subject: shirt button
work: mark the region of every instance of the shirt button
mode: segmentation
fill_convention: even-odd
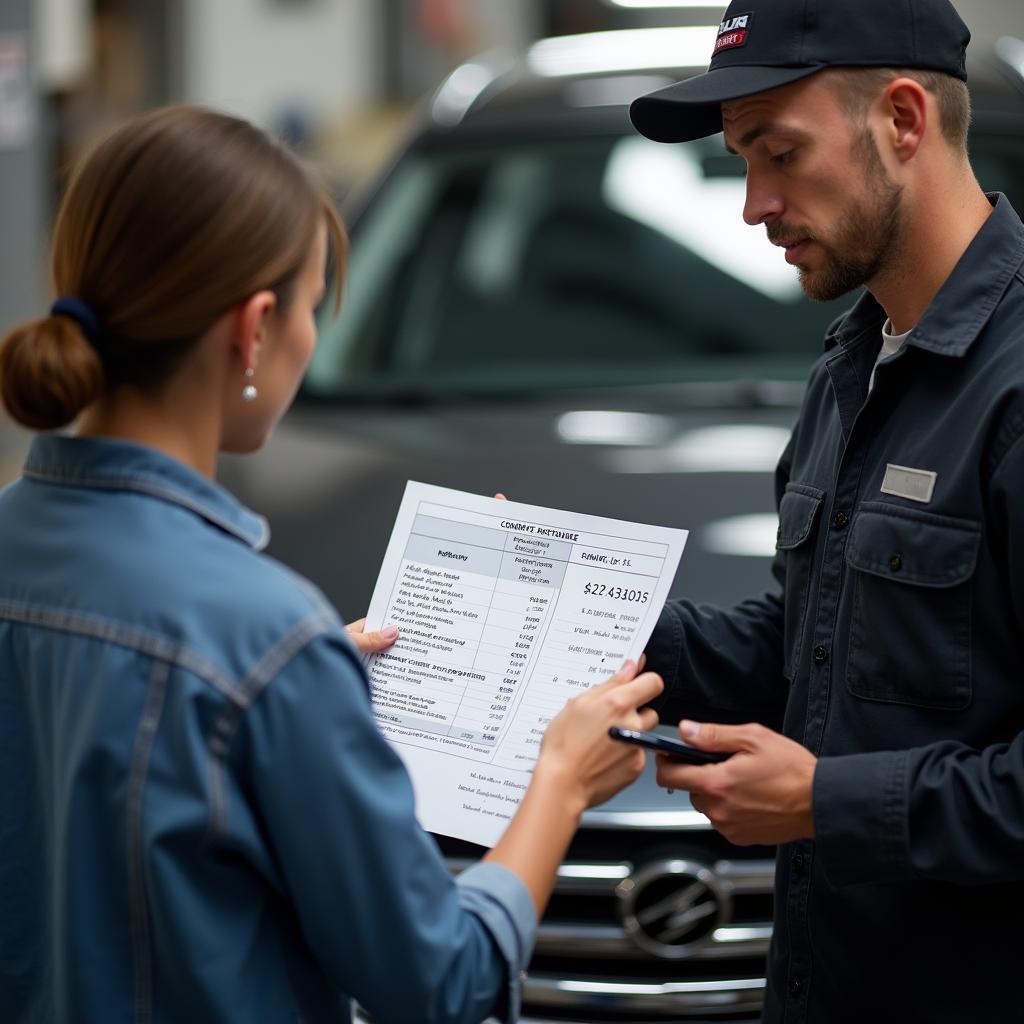
[[[805,865],[805,859],[803,854],[798,852],[792,858],[792,866],[797,872],[801,872]]]
[[[813,650],[813,659],[815,663],[819,665],[823,664],[828,660],[829,654],[827,647],[820,645]]]
[[[848,526],[850,519],[848,513],[841,511],[835,515],[834,524],[837,528],[842,529]]]
[[[802,983],[799,978],[795,978],[790,981],[789,990],[793,996],[798,996],[802,989]]]
[[[897,573],[902,569],[903,564],[901,555],[895,554],[889,559],[889,566],[892,572]]]

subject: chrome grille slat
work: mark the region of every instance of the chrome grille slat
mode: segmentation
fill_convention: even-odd
[[[693,809],[674,811],[611,811],[603,810],[589,811],[584,815],[582,827],[593,830],[638,831],[669,831],[673,832],[686,831],[711,831],[711,826],[706,816]]]
[[[619,926],[556,924],[544,924],[539,928],[536,944],[536,953],[548,957],[591,957],[603,959],[618,959],[639,960],[650,959],[650,954],[634,944]],[[762,956],[766,955],[771,933],[771,925],[717,928],[706,945],[694,950],[687,960],[710,960]]]
[[[624,1012],[650,1012],[661,1013],[699,1010],[704,1014],[756,1011],[762,1006],[765,983],[764,978],[651,983],[608,982],[585,979],[569,980],[531,974],[524,985],[524,1000],[531,1005],[550,1007],[592,1007],[599,1004],[603,1009]]]
[[[613,893],[617,885],[631,874],[632,864],[625,862],[581,863],[569,862],[561,865],[558,871],[555,891],[559,893],[588,894],[599,896]],[[463,858],[448,858],[447,863],[454,876],[473,865],[474,861]]]
[[[628,862],[595,862],[591,863],[567,862],[560,866],[556,884],[556,893],[592,893],[596,895],[605,895],[614,890],[618,883],[629,876],[634,866]],[[774,881],[774,861],[765,860],[761,861],[718,861],[711,865],[713,871],[737,894],[772,893]],[[447,858],[447,864],[453,875],[457,875],[475,863],[471,858]]]

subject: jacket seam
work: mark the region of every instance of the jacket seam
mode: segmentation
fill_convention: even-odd
[[[859,503],[857,515],[877,515],[905,520],[919,525],[980,535],[981,529],[978,520],[939,514],[921,509],[902,506],[891,501],[869,498]]]
[[[255,702],[264,690],[290,661],[312,640],[330,631],[336,624],[334,616],[323,610],[303,620],[288,633],[267,650],[240,685],[237,700],[224,708],[214,725],[207,748],[209,759],[208,771],[211,784],[210,819],[208,825],[208,836],[212,838],[225,834],[228,813],[225,764],[235,732],[245,713]]]
[[[661,694],[649,703],[649,706],[659,713],[668,701],[670,688],[679,677],[682,654],[683,636],[683,629],[680,615],[671,602],[667,602],[664,609],[671,621],[672,651],[670,659],[672,667],[671,674],[667,678],[672,681],[666,683]]]
[[[135,736],[129,779],[126,822],[130,917],[132,940],[133,978],[133,1019],[136,1024],[151,1024],[153,1017],[153,962],[145,879],[145,861],[142,810],[145,787],[152,751],[164,704],[170,667],[167,662],[158,660],[154,663],[143,711]]]
[[[989,458],[988,478],[989,482],[997,476],[1002,467],[1003,462],[1008,458],[1016,446],[1024,436],[1024,416],[1004,428],[1004,434],[999,440],[1000,451],[992,453]]]
[[[36,607],[8,601],[0,601],[0,619],[54,630],[106,641],[137,651],[191,672],[236,704],[242,700],[241,688],[202,655],[178,642],[167,639],[137,627],[83,613],[48,607]]]
[[[264,521],[259,536],[253,537],[248,530],[213,511],[209,506],[193,500],[181,491],[174,488],[164,487],[136,477],[111,475],[102,477],[75,474],[69,475],[35,470],[26,468],[23,473],[25,477],[40,482],[65,486],[86,487],[105,490],[131,490],[168,501],[192,511],[253,548],[259,549],[266,546],[268,530]]]

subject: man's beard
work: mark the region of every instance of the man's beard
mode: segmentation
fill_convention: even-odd
[[[790,242],[812,237],[825,251],[824,263],[816,272],[799,265],[799,277],[802,288],[813,301],[826,302],[834,300],[866,284],[899,261],[903,234],[902,187],[888,176],[872,135],[865,128],[855,147],[864,173],[864,197],[851,200],[838,217],[833,238],[827,243],[804,231],[776,223],[769,231],[769,240],[776,242]]]

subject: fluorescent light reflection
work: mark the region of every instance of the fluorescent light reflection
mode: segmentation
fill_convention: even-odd
[[[765,425],[725,425],[687,431],[669,445],[660,448],[641,451],[609,452],[607,458],[613,471],[625,474],[716,473],[768,473],[773,472],[789,439],[790,431],[785,428]]]
[[[784,261],[782,250],[768,242],[764,229],[752,230],[742,219],[746,185],[744,177],[705,178],[698,149],[688,146],[666,146],[639,137],[623,139],[612,153],[606,171],[604,190],[607,205],[683,245],[717,268],[776,301],[797,301],[802,294],[796,270]]]
[[[568,103],[575,107],[625,106],[638,96],[655,91],[672,84],[674,79],[665,76],[643,75],[621,75],[616,77],[585,79],[568,83],[564,93]]]
[[[591,33],[573,36],[554,37],[538,41],[528,51],[527,61],[533,72],[545,76],[554,76],[661,68],[706,67],[710,59],[717,35],[717,26],[690,26],[684,27],[626,30]]]
[[[432,115],[437,123],[447,126],[452,126],[460,123],[474,103],[487,88],[503,74],[506,68],[489,67],[481,63],[471,62],[457,67],[442,84],[435,95],[432,107]]]
[[[656,983],[609,982],[561,980],[557,982],[557,988],[564,991],[595,994],[630,995],[668,995],[673,994],[731,992],[737,990],[759,990],[766,987],[765,979],[733,979],[721,981],[691,981]]]
[[[1017,73],[1019,77],[1024,78],[1024,41],[1012,36],[1004,36],[997,40],[995,46],[996,52],[1000,59]]]
[[[613,411],[577,411],[564,414],[558,419],[556,426],[557,435],[564,443],[618,446],[648,446],[663,443],[671,434],[671,421],[665,417],[651,414]]]
[[[558,878],[563,879],[581,879],[589,881],[597,879],[602,880],[621,880],[630,876],[631,866],[627,864],[597,864],[585,865],[563,864],[558,869]]]
[[[713,941],[721,943],[742,943],[758,941],[766,941],[771,938],[772,928],[768,927],[725,927],[716,929],[713,933]]]
[[[778,520],[776,515],[752,514],[721,519],[709,524],[699,531],[698,538],[703,549],[715,554],[745,557],[771,557],[775,555]]]

